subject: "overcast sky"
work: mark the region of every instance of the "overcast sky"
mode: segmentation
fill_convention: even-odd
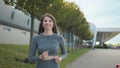
[[[102,27],[120,27],[120,0],[65,0],[71,2],[75,2],[80,8],[80,9],[84,14],[88,22],[94,23],[97,27],[97,28]]]
[[[80,9],[83,13],[88,22],[94,23],[95,24],[97,28],[108,28],[106,27],[115,28],[120,28],[120,0],[65,0],[71,2],[75,2],[79,7]],[[108,42],[114,43],[118,43],[119,42],[120,44],[120,34],[118,35]]]

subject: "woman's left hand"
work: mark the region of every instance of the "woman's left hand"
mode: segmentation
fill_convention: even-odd
[[[62,58],[58,56],[55,56],[55,62],[59,64],[61,62]]]

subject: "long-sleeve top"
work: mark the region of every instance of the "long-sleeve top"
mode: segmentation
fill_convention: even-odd
[[[65,42],[62,36],[55,34],[54,34],[47,36],[41,33],[42,34],[40,34],[37,36],[33,38],[32,45],[31,46],[29,59],[31,63],[37,63],[37,64],[36,68],[60,68],[59,64],[55,62],[55,59],[46,60],[42,60],[39,58],[39,54],[40,56],[44,51],[48,51],[49,56],[58,56],[59,48],[60,46],[62,60],[67,56],[66,47],[65,46]],[[36,54],[36,50],[38,54],[37,56]]]

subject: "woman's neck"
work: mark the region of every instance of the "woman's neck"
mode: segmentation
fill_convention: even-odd
[[[46,30],[42,33],[45,35],[52,35],[53,33],[54,32],[50,30]]]

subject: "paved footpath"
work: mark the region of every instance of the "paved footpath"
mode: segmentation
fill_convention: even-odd
[[[67,65],[67,67],[65,68],[116,68],[116,64],[120,64],[120,49],[91,49],[91,50],[79,58],[74,62],[71,64]]]

